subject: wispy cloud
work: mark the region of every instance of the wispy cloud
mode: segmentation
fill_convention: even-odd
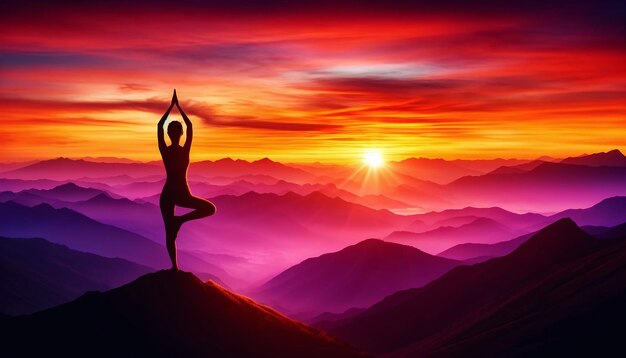
[[[172,88],[177,88],[188,114],[212,131],[197,134],[220,150],[196,140],[197,154],[211,157],[224,153],[239,157],[288,156],[292,159],[328,157],[343,161],[358,148],[375,144],[388,148],[390,155],[405,156],[426,150],[437,156],[481,156],[481,147],[518,157],[546,153],[561,156],[604,149],[597,137],[613,148],[626,145],[626,135],[610,129],[626,117],[626,35],[624,6],[618,1],[541,1],[507,2],[487,0],[468,2],[451,0],[433,2],[389,1],[319,1],[314,3],[275,1],[252,3],[248,1],[209,2],[187,1],[172,3],[141,0],[130,3],[115,0],[105,3],[27,1],[2,3],[0,10],[0,107],[5,118],[0,133],[11,146],[11,156],[37,157],[53,150],[61,154],[79,147],[93,155],[127,155],[125,141],[140,138],[132,150],[139,158],[153,157],[153,122],[166,108]],[[54,140],[54,136],[66,132],[64,140]]]

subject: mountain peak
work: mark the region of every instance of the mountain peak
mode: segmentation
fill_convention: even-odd
[[[13,322],[10,340],[9,353],[13,349],[26,356],[44,349],[53,352],[83,352],[96,346],[105,350],[98,352],[104,355],[122,352],[126,355],[189,356],[252,356],[351,357],[362,356],[359,352],[312,328],[284,316],[245,297],[232,292],[211,281],[204,283],[190,272],[163,270],[142,276],[131,283],[109,291],[88,293],[75,301]],[[63,337],[73,337],[72,345],[67,345]],[[36,341],[41,344],[27,345],[29,341]],[[63,325],[63,330],[51,329]]]
[[[104,192],[102,192],[87,200],[89,202],[93,203],[104,202],[106,203],[112,201],[110,200],[115,200],[115,199],[111,197],[108,193]],[[124,199],[124,200],[128,200],[129,201],[128,199]]]
[[[363,245],[361,246],[372,245],[377,245],[386,243],[385,241],[380,239],[374,238],[370,238],[361,241],[354,245],[354,246]]]
[[[258,160],[252,162],[252,163],[259,164],[273,164],[278,163],[272,160],[267,157],[265,157]]]
[[[626,207],[626,196],[614,196],[612,197],[606,198],[601,201],[593,206],[594,207],[618,207],[622,208]]]
[[[555,261],[562,257],[569,258],[584,252],[588,252],[589,248],[597,243],[597,240],[583,230],[570,218],[566,217],[558,220],[540,230],[510,255],[519,256],[527,256],[531,257],[535,260],[542,258]]]
[[[556,233],[560,233],[563,231],[574,231],[578,230],[582,231],[574,221],[571,218],[567,217],[558,220],[539,231],[539,233],[552,234]]]
[[[64,184],[62,184],[57,186],[50,190],[59,191],[68,191],[86,189],[72,182],[68,182]]]
[[[614,149],[607,152],[602,152],[586,155],[575,157],[570,157],[565,159],[561,161],[561,163],[581,165],[596,166],[617,166],[621,167],[626,166],[626,158],[621,151],[617,149]]]
[[[421,254],[425,256],[432,256],[429,254],[425,253],[417,248],[412,246],[393,242],[390,242],[375,238],[370,238],[361,241],[353,245],[346,247],[341,251],[348,250],[373,249],[378,250],[396,250]]]
[[[253,293],[257,297],[274,306],[282,307],[292,313],[311,317],[326,311],[341,312],[354,307],[366,307],[399,290],[422,286],[460,264],[458,261],[446,259],[425,253],[415,247],[374,239],[367,239],[337,251],[308,259],[284,271],[270,280]]]

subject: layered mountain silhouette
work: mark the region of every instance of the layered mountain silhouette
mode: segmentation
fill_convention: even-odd
[[[222,185],[217,185],[209,186],[205,184],[204,187],[198,185],[194,186],[190,184],[192,190],[206,193],[202,196],[211,197],[222,195],[241,195],[251,191],[259,193],[270,193],[282,195],[292,192],[304,196],[308,195],[314,192],[318,192],[330,197],[338,197],[350,202],[367,206],[374,209],[389,208],[399,208],[408,207],[409,205],[400,201],[389,198],[383,195],[357,195],[344,189],[340,189],[333,183],[328,183],[298,184],[281,180],[277,180],[271,184],[261,183],[255,183],[244,180],[238,180]]]
[[[523,243],[532,237],[536,233],[531,233],[522,235],[514,239],[491,244],[471,243],[467,243],[456,245],[436,255],[438,256],[461,261],[478,258],[485,260],[490,258],[504,256],[512,252],[516,249]]]
[[[496,205],[517,210],[557,211],[573,207],[583,207],[588,206],[605,198],[618,195],[626,195],[626,167],[591,166],[544,162],[531,170],[519,173],[503,174],[490,174],[479,176],[470,176],[461,178],[447,185],[445,189],[448,194],[456,197],[461,203],[466,202],[473,205],[486,206]]]
[[[302,183],[311,182],[316,176],[301,169],[292,167],[266,158],[250,162],[238,159],[225,158],[215,161],[203,161],[192,163],[190,166],[191,173],[209,176],[213,176],[217,173],[222,176],[233,177],[240,177],[246,175],[265,174],[277,179],[280,179],[297,183]]]
[[[60,203],[54,206],[63,206],[83,214],[104,224],[108,224],[140,234],[155,241],[162,242],[163,228],[160,221],[161,217],[160,211],[153,205],[145,203],[140,203],[124,198],[113,198],[107,193],[103,192],[87,200],[70,203]]]
[[[390,355],[395,357],[420,356],[430,357],[539,356],[624,356],[626,349],[621,343],[623,339],[623,323],[626,318],[626,309],[624,305],[626,297],[626,236],[621,236],[618,241],[602,242],[597,250],[556,270],[534,284],[527,286],[501,304],[483,313],[476,320],[469,320],[449,330],[441,332],[425,341],[410,345]]]
[[[64,245],[75,250],[93,253],[101,256],[115,258],[122,258],[154,268],[165,267],[169,264],[164,247],[142,236],[113,226],[100,223],[72,210],[64,208],[56,209],[47,204],[41,204],[33,207],[29,207],[12,202],[0,203],[0,235],[11,237],[37,237],[44,238],[52,242]],[[223,270],[192,255],[183,251],[180,255],[182,264],[192,270],[203,272],[208,271],[223,279],[228,276]]]
[[[433,226],[459,226],[473,221],[478,218],[487,218],[513,229],[521,229],[536,224],[545,223],[546,218],[544,215],[533,213],[527,213],[521,214],[513,212],[497,207],[488,207],[484,208],[474,207],[467,207],[460,209],[448,209],[441,211],[435,211],[413,216],[420,222],[415,225],[415,228],[420,228],[424,223]],[[414,227],[410,226],[405,230],[412,231]],[[454,222],[454,219],[463,221],[459,224]]]
[[[602,239],[613,239],[615,238],[626,237],[626,222],[619,225],[610,228],[595,236]]]
[[[24,167],[3,173],[2,176],[6,178],[33,179],[49,179],[58,180],[77,179],[85,177],[96,178],[118,175],[127,175],[135,177],[139,177],[151,175],[163,175],[163,170],[161,166],[145,163],[110,163],[96,162],[79,159],[70,159],[61,157],[54,159],[40,161]]]
[[[100,194],[104,193],[104,191],[96,189],[82,187],[70,182],[65,184],[60,185],[48,190],[44,189],[30,189],[22,191],[21,193],[30,194],[51,200],[55,200],[72,202],[88,200]]]
[[[617,196],[602,200],[602,201],[588,208],[580,209],[569,209],[556,214],[549,217],[549,220],[554,220],[566,217],[570,217],[571,218],[580,225],[609,226],[614,226],[626,222],[626,196]]]
[[[314,192],[303,196],[289,191],[286,195],[267,194],[259,194],[252,191],[240,196],[227,196],[212,198],[223,206],[223,211],[230,211],[231,207],[238,209],[238,217],[243,218],[262,215],[264,221],[266,216],[288,216],[299,222],[325,228],[332,227],[336,230],[357,228],[375,230],[381,228],[385,230],[398,223],[404,222],[408,219],[385,210],[376,210],[338,198],[332,198],[318,192]]]
[[[164,176],[164,171],[160,162],[150,162],[146,163],[134,162],[119,162],[78,159],[71,159],[61,157],[37,162],[15,169],[6,171],[2,173],[3,178],[70,180],[89,178],[102,178],[125,175],[136,178],[152,176]],[[190,165],[190,174],[214,177],[218,172],[221,177],[241,177],[247,175],[265,174],[274,178],[300,183],[310,182],[315,179],[314,175],[303,170],[285,165],[266,158],[251,162],[243,160],[234,160],[229,157],[215,161],[203,161],[195,162]]]
[[[491,219],[485,218],[478,218],[468,223],[458,227],[444,226],[426,232],[418,233],[403,231],[396,231],[385,237],[385,240],[401,243],[409,244],[431,253],[436,253],[461,243],[468,242],[473,242],[486,243],[497,242],[512,238],[516,236],[516,232],[505,226]]]
[[[64,183],[59,181],[54,180],[44,179],[29,180],[21,179],[14,179],[0,178],[0,187],[4,191],[9,191],[16,192],[28,189],[51,189]]]
[[[332,198],[318,192],[314,192],[304,196],[291,192],[284,195],[249,192],[240,196],[221,196],[210,199],[220,209],[213,220],[192,222],[182,229],[181,234],[188,238],[180,243],[189,250],[205,248],[207,244],[206,233],[211,233],[209,242],[213,251],[228,250],[243,256],[250,255],[258,256],[275,255],[277,249],[287,253],[279,258],[285,260],[285,264],[277,269],[281,271],[306,258],[319,253],[337,250],[365,237],[386,235],[397,227],[403,226],[412,220],[408,217],[398,215],[386,210],[376,210],[338,198]]]
[[[422,286],[460,264],[459,262],[430,255],[410,246],[396,244],[374,239],[369,239],[336,252],[309,259],[284,271],[259,288],[253,295],[257,299],[287,312],[296,313],[300,317],[311,317],[327,311],[339,313],[353,307],[367,307],[388,295],[402,289]]]
[[[532,230],[532,233],[525,234],[513,239],[492,244],[488,244],[471,242],[460,244],[452,247],[438,254],[438,256],[459,260],[465,260],[480,257],[487,258],[503,256],[513,251],[534,234],[542,226],[566,217],[570,218],[580,225],[585,225],[584,230],[597,237],[605,237],[604,232],[613,226],[626,222],[626,197],[613,197],[604,200],[588,208],[580,209],[569,209],[548,217],[538,216],[542,223],[536,224],[526,227],[527,230]],[[595,226],[590,228],[589,224]],[[596,229],[598,233],[594,233]]]
[[[141,356],[352,356],[360,353],[323,333],[281,316],[271,309],[224,289],[225,284],[203,283],[195,278],[220,280],[292,317],[315,323],[366,351],[390,357],[523,356],[626,356],[617,344],[622,338],[626,284],[626,168],[624,155],[617,150],[565,159],[541,158],[534,160],[450,160],[418,158],[388,163],[376,171],[356,165],[279,163],[266,158],[256,161],[225,159],[192,163],[188,175],[191,191],[214,202],[219,209],[215,216],[183,225],[177,241],[181,266],[196,275],[161,271],[126,283],[151,270],[168,266],[158,202],[165,174],[161,161],[144,163],[114,158],[53,159],[48,161],[0,164],[0,318],[5,356],[71,355]]]
[[[89,293],[70,303],[31,315],[0,320],[2,326],[4,343],[3,352],[9,355],[30,356],[42,354],[49,355],[82,356],[86,354],[98,356],[185,356],[191,357],[208,356],[231,357],[356,357],[364,355],[356,350],[319,331],[287,318],[267,307],[260,305],[249,299],[231,292],[212,282],[204,283],[190,273],[167,271],[162,271],[146,275],[124,286],[102,293]]]
[[[624,301],[626,281],[626,267],[623,263],[626,252],[624,241],[598,241],[579,228],[571,219],[564,218],[541,230],[509,255],[471,266],[458,267],[422,288],[401,291],[388,297],[356,316],[336,322],[328,322],[322,327],[356,345],[375,353],[394,353],[400,356],[525,356],[534,353],[563,351],[575,353],[577,349],[605,352],[619,343],[612,325],[625,317]],[[596,313],[605,319],[611,312],[620,318],[609,319],[610,325],[590,323],[589,318]]]
[[[390,165],[394,171],[419,178],[432,181],[439,184],[446,184],[454,180],[464,176],[481,174],[484,172],[466,168],[461,165],[442,159],[418,158],[411,158],[396,162],[392,162]]]
[[[525,172],[534,169],[545,162],[544,160],[536,160],[527,163],[519,164],[511,166],[502,166],[488,173],[490,174],[517,174]]]
[[[8,191],[0,191],[0,201],[4,202],[9,201],[14,201],[25,205],[32,206],[43,203],[53,204],[58,202],[69,203],[80,201],[88,200],[100,194],[105,194],[106,192],[98,189],[81,187],[71,182],[55,186],[49,189],[27,189],[16,192]]]
[[[61,304],[77,298],[88,291],[107,290],[127,283],[152,270],[148,267],[136,264],[123,259],[107,258],[93,254],[76,251],[65,246],[52,243],[42,239],[4,238],[0,236],[0,266],[2,273],[0,277],[0,313],[13,315],[30,313]]]
[[[68,208],[85,215],[102,223],[109,224],[140,234],[159,242],[163,241],[163,229],[160,221],[161,215],[159,210],[156,206],[145,203],[138,203],[125,198],[113,198],[110,193],[97,189],[81,187],[73,183],[67,183],[51,189],[31,189],[18,192],[0,192],[0,202],[12,201],[27,206],[34,206],[45,203],[57,208]]]
[[[615,149],[614,150],[575,157],[570,157],[565,159],[561,161],[561,163],[568,164],[582,165],[598,167],[600,166],[617,167],[626,167],[626,157],[619,150]]]

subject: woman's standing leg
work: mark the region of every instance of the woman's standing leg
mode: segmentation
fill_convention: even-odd
[[[164,223],[166,235],[166,246],[172,265],[172,270],[178,271],[176,245],[176,238],[180,227],[174,215],[175,209],[175,205],[173,200],[170,200],[166,194],[162,193],[160,199],[160,207]]]

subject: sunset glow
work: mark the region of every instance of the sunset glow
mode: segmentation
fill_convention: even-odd
[[[107,5],[72,3],[62,8],[51,2],[5,4],[0,15],[0,107],[3,116],[0,134],[5,142],[0,159],[6,161],[65,156],[114,156],[145,160],[157,159],[154,126],[166,108],[172,88],[178,89],[181,102],[197,125],[192,160],[228,157],[258,159],[265,157],[292,162],[356,162],[362,149],[381,142],[389,161],[428,153],[429,157],[457,158],[534,157],[547,154],[560,157],[626,146],[626,54],[621,16],[600,6],[593,12],[570,1],[553,5],[497,5],[484,0],[473,4],[471,11],[453,1],[427,5],[404,2],[388,7],[375,3],[357,8],[323,1],[316,7],[269,2],[257,6],[237,1],[203,6],[199,3],[154,7],[146,0],[129,5],[115,2]]]
[[[370,167],[375,169],[381,167],[384,163],[384,161],[382,153],[377,149],[368,149],[364,154],[363,158],[364,164]]]

